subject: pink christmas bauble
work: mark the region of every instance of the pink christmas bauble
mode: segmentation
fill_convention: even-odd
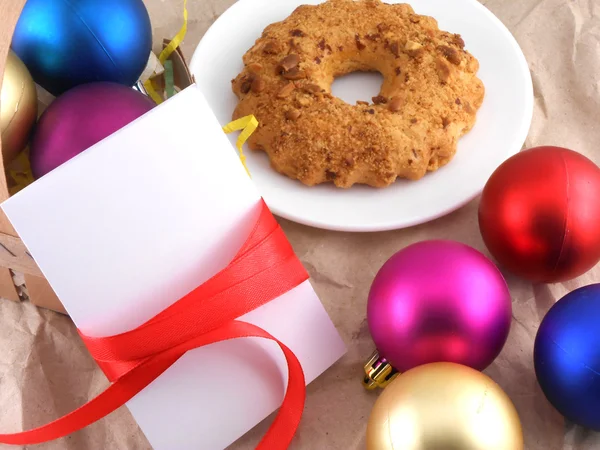
[[[371,334],[379,353],[398,371],[403,372],[419,365],[434,362],[455,362],[483,371],[497,356],[506,342],[511,322],[511,300],[507,284],[497,267],[484,255],[471,247],[455,241],[429,240],[410,245],[392,256],[378,272],[371,287],[368,300],[368,322]]]
[[[131,88],[117,83],[97,82],[78,86],[66,92],[53,101],[40,118],[31,144],[30,155],[32,173],[35,178],[39,178],[149,111],[156,105],[150,98]]]

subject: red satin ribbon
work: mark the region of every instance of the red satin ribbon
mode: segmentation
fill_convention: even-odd
[[[109,414],[123,405],[154,380],[189,350],[213,343],[236,338],[259,337],[276,341],[284,353],[288,366],[288,385],[282,405],[271,427],[256,448],[263,450],[283,449],[288,447],[297,429],[303,412],[305,396],[305,380],[301,364],[291,350],[263,329],[235,319],[286,293],[309,278],[276,220],[262,201],[260,216],[247,240],[228,266],[212,278],[136,329],[115,336],[96,338],[80,334],[90,352],[112,383],[104,392],[76,410],[46,425],[24,432],[0,435],[0,443],[19,445],[37,444],[60,438],[85,427]]]

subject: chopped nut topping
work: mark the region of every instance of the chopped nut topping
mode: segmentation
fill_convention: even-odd
[[[409,51],[413,50],[417,50],[421,48],[422,46],[421,44],[413,41],[408,40],[406,43],[405,48],[405,50]]]
[[[381,104],[385,104],[389,101],[388,100],[385,96],[379,95],[378,96],[372,97],[372,99],[373,103],[377,105]]]
[[[291,36],[298,37],[304,37],[305,35],[305,34],[302,30],[298,29],[295,29],[290,32]]]
[[[289,83],[282,87],[280,91],[278,92],[277,97],[279,98],[283,98],[287,97],[294,91],[296,87],[294,83],[293,82],[289,82]]]
[[[399,45],[397,41],[395,41],[390,44],[390,50],[395,57],[399,57]]]
[[[401,96],[393,96],[388,105],[388,109],[393,112],[396,112],[400,110],[402,106],[403,102],[403,100]]]
[[[321,59],[317,56],[314,60],[316,64],[320,64],[321,63]]]
[[[373,109],[369,109],[367,112],[372,115],[375,114],[375,110]]]
[[[251,86],[251,88],[252,92],[256,93],[260,93],[261,92],[265,89],[266,85],[266,84],[263,77],[258,76],[252,81]]]
[[[450,123],[451,123],[450,119],[448,117],[444,117],[442,120],[442,124],[443,128],[447,128]]]
[[[461,61],[461,59],[459,53],[454,49],[450,47],[446,46],[438,46],[438,50],[443,54],[445,58],[453,64],[455,65],[459,65]]]
[[[307,84],[303,86],[303,90],[309,93],[316,94],[316,93],[320,93],[322,90],[320,86],[316,84]]]
[[[257,63],[252,63],[248,65],[248,70],[253,73],[257,74],[262,73],[263,69],[263,67],[261,64]]]
[[[273,41],[268,41],[263,47],[263,53],[268,54],[277,54],[279,50],[278,47]]]
[[[406,52],[412,57],[416,57],[421,56],[424,52],[423,46],[419,43],[412,41],[408,40],[405,46],[405,48]]]
[[[357,35],[356,33],[355,38],[356,45],[359,51],[364,50],[366,47],[366,45],[361,42],[358,33]]]
[[[381,23],[380,22],[377,26],[378,31],[381,33],[388,31],[390,28],[391,27],[387,24]]]
[[[450,68],[446,62],[440,58],[439,58],[437,59],[436,60],[436,67],[440,80],[442,83],[446,83],[449,81],[451,74]]]
[[[250,91],[251,87],[251,82],[248,80],[246,80],[241,83],[240,90],[241,93],[246,94]]]
[[[464,49],[465,45],[465,43],[460,34],[455,34],[453,38],[453,43],[458,46],[462,49]]]
[[[325,40],[324,38],[320,40],[318,44],[319,49],[324,50],[325,50],[325,44],[326,46]]]
[[[311,97],[310,97],[306,95],[303,95],[298,97],[297,102],[300,107],[304,107],[310,105],[311,101]]]
[[[291,120],[293,121],[298,119],[301,115],[301,111],[300,111],[296,109],[294,109],[286,111],[285,116],[286,119]]]
[[[283,72],[287,72],[294,68],[296,68],[300,61],[300,59],[298,55],[294,54],[289,54],[289,55],[283,58],[280,62],[278,66],[278,70],[280,73]]]
[[[401,74],[401,69],[400,67],[396,67],[395,69],[395,73],[397,76]]]
[[[369,105],[369,102],[359,100],[355,103],[358,105],[365,105],[365,106]]]
[[[306,78],[306,72],[299,70],[296,66],[288,71],[282,74],[283,78],[290,80],[297,80],[301,79]]]

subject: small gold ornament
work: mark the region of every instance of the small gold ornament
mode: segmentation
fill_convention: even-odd
[[[479,371],[456,363],[429,363],[412,369],[398,376],[385,388],[373,407],[367,426],[367,450],[373,450],[524,450],[522,429],[517,411],[509,398],[493,380]]]
[[[2,153],[5,164],[13,160],[26,146],[29,139],[31,129],[37,119],[37,94],[33,80],[27,68],[11,49],[9,53],[3,78],[0,99],[0,122]]]

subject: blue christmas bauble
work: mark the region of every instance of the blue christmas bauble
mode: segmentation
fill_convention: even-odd
[[[152,47],[152,31],[148,12],[142,0],[27,0],[15,29],[11,47],[28,68],[35,82],[53,94],[58,95],[75,86],[93,81],[109,81],[131,86],[136,82],[146,66]]]
[[[584,427],[600,431],[600,284],[593,284],[574,290],[554,304],[542,321],[536,336],[534,350],[534,362],[537,379],[545,395],[552,405],[564,416],[571,421]]]

